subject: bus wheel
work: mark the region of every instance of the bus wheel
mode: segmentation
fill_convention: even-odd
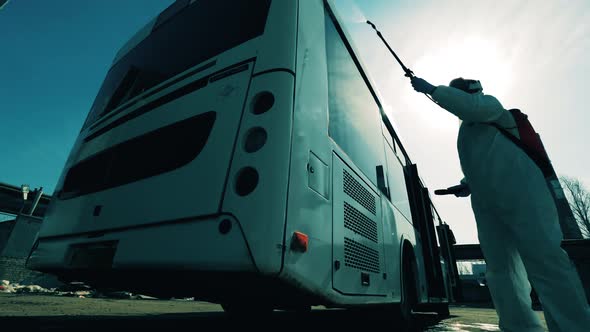
[[[415,280],[415,267],[412,262],[407,261],[414,261],[408,258],[403,266],[402,283],[402,291],[401,302],[395,307],[395,315],[398,321],[403,322],[406,326],[410,328],[414,326],[414,320],[412,314],[417,305],[418,299]]]
[[[447,318],[451,315],[450,314],[448,303],[440,303],[435,306],[435,311],[437,314],[439,318]]]

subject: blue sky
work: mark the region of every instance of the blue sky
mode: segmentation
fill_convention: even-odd
[[[499,0],[491,1],[454,0],[442,1],[435,0],[413,1],[408,0],[386,1],[336,0],[343,18],[364,61],[381,92],[388,112],[398,128],[405,145],[430,191],[434,202],[443,219],[452,227],[459,243],[478,243],[475,223],[469,199],[459,199],[452,196],[433,196],[434,189],[455,185],[462,176],[456,149],[456,140],[459,124],[456,118],[413,90],[398,64],[364,20],[368,19],[375,23],[403,62],[417,75],[436,85],[445,84],[459,76],[481,80],[485,93],[496,96],[505,108],[519,108],[526,113],[541,136],[558,174],[579,178],[590,189],[590,156],[588,152],[590,115],[586,99],[590,72],[590,2],[583,0],[564,1],[554,0],[530,1]]]
[[[132,34],[172,2],[160,0],[122,1],[112,0],[90,1],[63,0],[51,1],[40,1],[12,0],[0,12],[0,150],[2,154],[0,161],[0,181],[16,185],[26,183],[34,188],[42,186],[45,192],[52,193],[62,168],[96,94],[117,51]]]
[[[413,160],[418,163],[422,178],[431,190],[453,185],[462,177],[455,145],[459,122],[413,90],[397,64],[364,20],[369,19],[375,23],[405,64],[418,75],[435,84],[446,84],[457,76],[480,79],[486,93],[496,96],[506,108],[517,107],[528,113],[534,125],[541,134],[558,173],[579,178],[590,185],[590,158],[587,147],[590,136],[586,130],[590,119],[586,101],[590,63],[586,59],[590,51],[590,2],[582,0],[562,1],[556,0],[530,1],[483,1],[461,0],[447,1],[335,0],[338,8],[371,75],[378,86],[389,113],[396,125]],[[141,26],[170,4],[172,0],[123,0],[82,1],[68,0],[43,1],[11,0],[0,13],[0,181],[16,185],[27,183],[33,188],[43,186],[46,192],[52,193],[71,147],[117,50]],[[459,243],[477,243],[477,234],[468,199],[433,197],[437,209],[454,230]]]

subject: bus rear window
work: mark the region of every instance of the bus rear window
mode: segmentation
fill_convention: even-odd
[[[98,93],[85,124],[86,127],[103,115],[146,90],[216,55],[263,34],[271,0],[199,0],[183,8],[178,8],[178,2],[168,8],[175,10],[171,16],[168,9],[162,12],[151,34],[111,67]]]

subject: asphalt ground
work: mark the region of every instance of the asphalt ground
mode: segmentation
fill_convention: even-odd
[[[49,295],[0,293],[0,331],[75,331],[84,332],[97,330],[108,332],[121,330],[132,331],[229,331],[258,330],[337,331],[366,331],[385,328],[386,331],[409,331],[386,315],[381,315],[320,307],[314,307],[308,315],[275,310],[270,316],[243,318],[228,317],[219,305],[210,303],[186,300],[133,300],[98,298],[84,298]],[[450,317],[442,319],[431,313],[416,313],[414,316],[417,327],[411,331],[447,332],[500,331],[498,327],[498,318],[493,308],[474,305],[450,305]],[[542,312],[538,311],[539,316],[544,320]]]

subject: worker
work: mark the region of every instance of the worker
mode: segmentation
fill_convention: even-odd
[[[464,178],[459,185],[449,188],[454,191],[456,196],[471,196],[471,205],[476,221],[479,241],[486,263],[486,278],[502,332],[544,332],[539,318],[532,309],[531,284],[535,290],[543,307],[548,328],[552,332],[590,332],[590,308],[578,273],[567,254],[560,246],[563,237],[558,220],[556,206],[541,170],[524,152],[489,123],[495,123],[519,138],[515,120],[495,97],[484,94],[480,81],[459,78],[452,80],[448,86],[435,86],[421,78],[413,77],[410,82],[416,91],[427,94],[444,109],[462,120],[458,134],[457,147]]]

